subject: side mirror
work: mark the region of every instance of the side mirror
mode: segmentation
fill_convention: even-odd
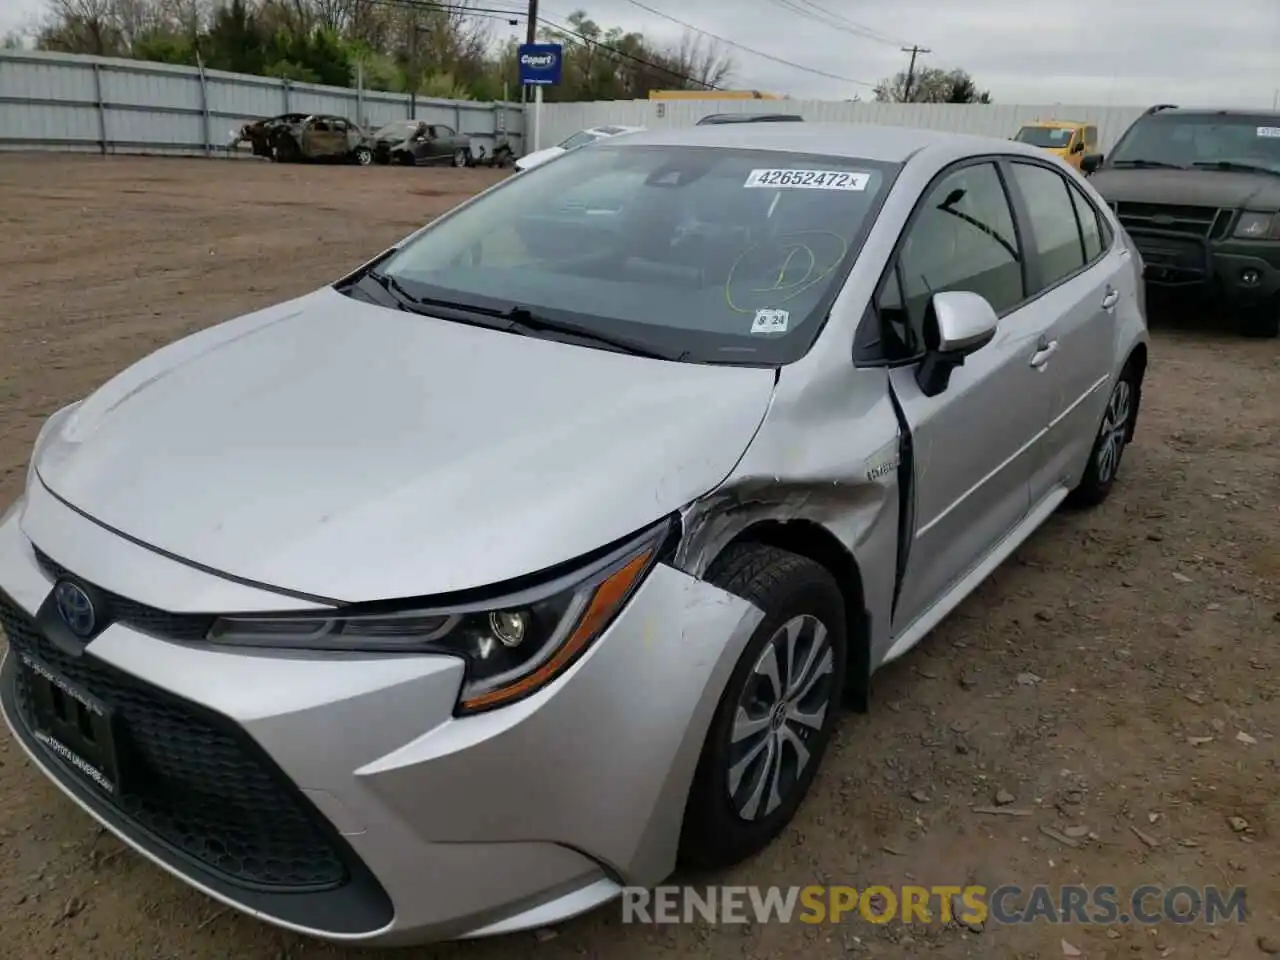
[[[1104,154],[1098,153],[1087,154],[1082,158],[1080,168],[1082,173],[1086,175],[1091,174],[1097,170],[1102,165],[1104,158]]]
[[[1071,151],[1073,154],[1078,153],[1082,153],[1085,148],[1085,144],[1082,142],[1077,142],[1074,146]]]
[[[990,303],[979,294],[965,291],[945,291],[933,295],[925,325],[926,354],[916,372],[917,383],[926,396],[936,396],[948,388],[951,371],[963,365],[966,357],[986,346],[996,335],[999,318]]]

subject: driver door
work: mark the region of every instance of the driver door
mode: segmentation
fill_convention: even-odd
[[[1031,480],[1048,422],[1054,392],[1051,381],[1032,365],[1046,322],[1025,304],[1024,258],[1014,226],[1014,215],[1001,173],[993,161],[967,162],[937,179],[914,216],[899,250],[895,272],[887,278],[878,306],[882,317],[902,317],[919,342],[933,293],[963,289],[985,296],[1001,319],[994,339],[953,371],[948,387],[933,398],[923,393],[915,378],[918,364],[900,365],[890,371],[890,385],[912,439],[912,496],[904,529],[907,553],[891,629],[896,636],[909,627],[982,561],[1027,515],[1031,506]]]

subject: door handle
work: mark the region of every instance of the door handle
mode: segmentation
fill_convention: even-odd
[[[1042,341],[1031,358],[1030,365],[1039,370],[1043,370],[1051,357],[1057,350],[1059,345],[1057,340],[1046,342]]]
[[[1101,303],[1102,309],[1108,311],[1113,310],[1118,302],[1120,296],[1119,292],[1113,289],[1108,289]]]

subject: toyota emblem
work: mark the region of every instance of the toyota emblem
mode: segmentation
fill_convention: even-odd
[[[62,581],[55,587],[54,600],[58,614],[72,633],[81,638],[87,638],[93,633],[97,623],[97,614],[91,599],[81,587],[68,581]]]

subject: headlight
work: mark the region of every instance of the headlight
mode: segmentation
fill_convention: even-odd
[[[1248,239],[1255,239],[1280,238],[1280,218],[1272,214],[1255,212],[1244,212],[1237,223],[1234,233],[1235,238]]]
[[[496,601],[447,603],[387,611],[386,604],[358,605],[328,616],[273,615],[218,618],[206,638],[216,644],[321,650],[441,653],[461,657],[466,661],[466,674],[457,710],[470,714],[511,703],[544,687],[570,667],[606,628],[654,564],[672,527],[667,520],[621,547],[552,582]]]

